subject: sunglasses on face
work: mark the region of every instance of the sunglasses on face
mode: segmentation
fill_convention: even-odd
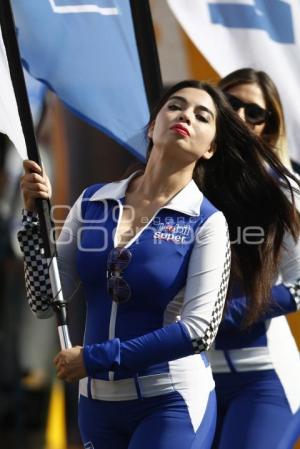
[[[235,96],[228,93],[225,93],[227,99],[234,111],[238,111],[239,109],[243,108],[245,112],[245,118],[246,122],[254,125],[258,125],[264,123],[267,119],[270,114],[270,112],[255,103],[246,103],[241,100]]]
[[[127,302],[131,297],[131,289],[129,285],[126,281],[122,276],[122,272],[126,269],[129,264],[131,260],[132,256],[131,252],[126,248],[115,247],[111,250],[108,256],[107,265],[107,290],[111,297],[113,301],[119,304]]]

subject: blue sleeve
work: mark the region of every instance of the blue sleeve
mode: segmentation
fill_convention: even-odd
[[[122,342],[117,338],[98,344],[86,345],[83,350],[84,362],[88,375],[91,376],[99,372],[108,371],[113,371],[122,368],[133,369],[138,371],[150,365],[176,359],[194,354],[192,341],[184,324],[179,321],[142,336]]]
[[[269,309],[260,320],[262,321],[293,312],[297,310],[297,307],[294,295],[291,293],[290,288],[283,284],[278,284],[280,285],[273,286],[271,292],[271,301]],[[232,328],[236,328],[240,326],[247,311],[247,298],[244,296],[237,296],[229,300],[222,322],[220,328],[224,330]]]

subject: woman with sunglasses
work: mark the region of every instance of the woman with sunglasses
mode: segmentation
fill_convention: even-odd
[[[272,289],[272,307],[265,311],[263,318],[257,315],[257,307],[260,301],[259,296],[248,299],[240,286],[236,285],[232,288],[230,299],[220,328],[209,356],[216,384],[218,411],[217,429],[213,448],[222,449],[244,449],[275,448],[300,405],[300,363],[299,352],[284,315],[300,308],[300,282],[295,282],[300,276],[300,245],[286,233],[283,242],[280,257],[278,276],[274,278],[274,285]],[[231,73],[221,80],[219,84],[232,107],[251,130],[272,146],[284,165],[291,169],[287,151],[283,111],[277,89],[268,75],[264,72],[246,68]],[[284,284],[297,283],[293,296]],[[265,219],[261,216],[261,226]],[[278,203],[278,215],[281,207]]]
[[[59,260],[65,298],[71,297],[75,285],[82,285],[87,304],[86,330],[83,346],[61,351],[55,359],[58,377],[67,381],[79,380],[79,423],[84,446],[98,449],[209,449],[212,443],[216,414],[213,379],[205,353],[214,339],[222,314],[230,271],[230,248],[225,215],[228,221],[230,234],[233,239],[237,229],[255,224],[259,212],[265,217],[264,230],[268,239],[255,246],[233,244],[233,275],[242,278],[250,295],[270,290],[270,279],[261,268],[276,269],[279,248],[285,228],[295,237],[299,234],[299,224],[291,221],[295,208],[286,198],[266,168],[266,162],[280,176],[285,187],[291,190],[287,171],[260,141],[238,119],[219,90],[200,81],[183,81],[169,90],[152,113],[148,129],[149,147],[147,164],[144,171],[134,173],[126,180],[88,187],[74,205],[66,221],[58,242]],[[26,242],[39,229],[34,210],[34,198],[49,198],[49,185],[39,166],[27,160],[22,185],[26,210],[24,216],[25,229],[19,233],[25,255],[26,278],[30,280],[36,263],[40,267],[42,260],[33,261]],[[27,282],[28,299],[33,311],[41,317],[50,313],[49,302],[52,296],[44,297],[38,287]],[[264,256],[270,245],[275,250],[267,260]],[[282,203],[280,221],[275,206]],[[260,311],[268,304],[262,301]]]
[[[244,68],[230,73],[220,81],[218,85],[223,91],[232,107],[252,131],[259,136],[268,144],[274,148],[281,161],[288,169],[292,168],[288,152],[285,122],[283,108],[278,91],[274,83],[267,73],[249,68]]]

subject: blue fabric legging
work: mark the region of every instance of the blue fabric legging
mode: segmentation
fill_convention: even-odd
[[[217,424],[215,438],[213,446],[214,449],[276,449],[281,437],[292,420],[293,416],[282,386],[276,372],[272,370],[264,371],[214,374],[214,378],[216,383],[217,405]]]
[[[94,400],[81,396],[79,402],[79,426],[85,449],[210,449],[215,431],[216,411],[215,393],[211,392],[204,417],[198,429],[194,431],[187,406],[181,395],[177,391],[169,394],[138,400],[113,402]]]

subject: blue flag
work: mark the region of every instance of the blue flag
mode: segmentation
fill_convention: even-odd
[[[34,126],[37,126],[42,115],[43,107],[44,102],[47,91],[46,86],[38,81],[34,78],[24,69],[24,75],[26,86],[27,93],[30,105],[31,113],[33,121]]]
[[[144,159],[146,150],[146,140],[144,136],[144,129],[149,118],[149,112],[134,31],[129,0],[11,0],[17,29],[19,45],[24,66],[32,76],[44,82],[71,109],[85,120],[113,138],[135,154],[139,159]]]

